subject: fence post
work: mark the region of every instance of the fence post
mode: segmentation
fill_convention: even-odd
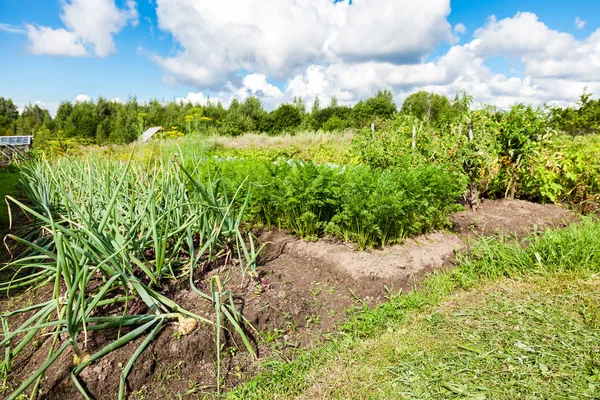
[[[468,131],[469,141],[473,141],[473,124],[471,120],[468,125]]]
[[[417,135],[416,125],[413,125],[412,132],[412,148],[413,150],[416,149],[416,133]]]

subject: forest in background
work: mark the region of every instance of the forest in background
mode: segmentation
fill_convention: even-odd
[[[163,137],[175,137],[193,133],[201,133],[234,136],[249,132],[266,133],[273,135],[303,131],[320,131],[331,132],[368,127],[372,123],[380,124],[398,114],[411,115],[428,126],[440,131],[447,129],[455,119],[470,110],[472,98],[463,92],[451,99],[444,95],[422,91],[411,94],[399,108],[394,102],[392,91],[380,90],[375,96],[358,102],[354,106],[340,105],[335,97],[328,105],[322,105],[317,97],[310,110],[302,99],[295,99],[291,104],[283,104],[271,111],[266,111],[258,98],[250,97],[242,102],[234,100],[227,109],[219,102],[201,105],[179,102],[162,103],[156,99],[144,104],[133,97],[123,104],[100,98],[93,102],[61,102],[54,119],[46,109],[36,104],[28,104],[20,113],[16,104],[10,99],[0,97],[0,135],[34,135],[36,147],[42,148],[50,141],[64,145],[95,144],[99,145],[132,143],[147,128],[153,126],[164,126]],[[543,114],[552,128],[571,135],[583,135],[597,133],[600,128],[600,99],[593,99],[591,93],[584,92],[574,107],[542,107]],[[504,112],[488,106],[486,110],[500,118]]]

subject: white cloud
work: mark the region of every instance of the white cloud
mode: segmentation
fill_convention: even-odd
[[[92,101],[91,97],[86,94],[79,94],[74,98],[75,103],[79,103],[88,102]]]
[[[195,105],[200,105],[204,106],[205,105],[209,102],[209,98],[204,96],[205,95],[201,92],[195,93],[191,92],[184,98],[176,98],[175,101],[178,102],[185,103],[189,103]]]
[[[551,29],[533,13],[521,12],[500,20],[492,16],[474,33],[472,41],[458,46],[459,36],[468,32],[464,24],[450,25],[447,20],[450,9],[449,0],[356,0],[335,3],[331,0],[266,0],[255,2],[244,0],[177,0],[156,0],[159,28],[171,34],[176,44],[174,55],[158,55],[139,47],[138,54],[149,58],[165,70],[165,82],[175,85],[186,84],[198,90],[175,100],[197,104],[220,101],[225,107],[235,98],[242,101],[251,96],[258,96],[268,110],[297,96],[303,98],[309,105],[317,97],[326,105],[335,96],[341,104],[350,104],[373,95],[379,89],[388,88],[393,91],[399,104],[409,94],[418,90],[433,91],[451,96],[462,89],[474,96],[475,103],[483,102],[503,107],[519,102],[538,104],[545,102],[569,103],[575,101],[587,85],[590,92],[600,93],[600,29],[583,39],[577,39],[572,34]],[[27,26],[28,34],[42,37],[32,41],[32,52],[59,55],[108,54],[114,50],[113,35],[127,25],[137,23],[135,3],[129,1],[125,9],[118,9],[112,0],[73,0],[63,6],[64,29]],[[488,59],[504,57],[519,70],[495,71],[486,65]],[[443,43],[452,45],[446,53],[433,59],[427,57]],[[97,14],[103,23],[95,25],[95,18],[85,19],[87,15]],[[47,49],[54,45],[54,54]]]
[[[116,51],[113,36],[129,24],[136,26],[138,22],[138,14],[135,1],[127,0],[125,9],[117,8],[114,0],[73,0],[63,2],[60,17],[66,27],[55,29],[49,27],[26,25],[30,42],[30,51],[35,54],[44,54],[56,56],[82,56],[90,53],[103,58]]]
[[[274,107],[283,100],[285,100],[284,95],[279,88],[267,82],[267,78],[264,74],[254,73],[243,78],[241,87],[236,88],[231,84],[228,85],[229,90],[231,90],[233,97],[241,101],[245,101],[248,97],[253,96],[261,98],[264,104],[267,108],[272,108]]]
[[[77,35],[64,29],[54,29],[46,27],[38,27],[31,25],[26,25],[28,36],[30,42],[29,51],[34,54],[40,55],[44,54],[54,56],[61,56],[80,57],[86,55],[86,50],[82,43],[78,39]]]
[[[225,90],[221,91],[215,96],[209,96],[202,92],[191,92],[184,98],[175,98],[176,102],[190,103],[197,105],[205,105],[209,102],[214,104],[219,102],[226,107],[235,99],[243,102],[248,98],[252,96],[259,97],[267,109],[272,109],[286,99],[280,89],[268,82],[266,75],[254,73],[246,76],[242,81],[241,86],[236,87],[230,83]]]
[[[0,31],[17,34],[26,34],[27,30],[21,27],[8,24],[4,23],[0,23]]]
[[[121,104],[122,102],[122,100],[118,97],[114,97],[116,98],[113,98],[110,100],[111,102]]]
[[[466,26],[464,24],[460,23],[453,27],[453,30],[455,34],[465,34],[467,30]]]
[[[586,21],[581,19],[580,17],[576,17],[575,20],[575,24],[578,29],[583,29],[585,27],[586,23]]]
[[[476,102],[484,102],[504,107],[517,102],[533,103],[574,101],[585,85],[595,89],[600,81],[600,30],[583,40],[577,40],[572,34],[551,29],[531,12],[519,12],[512,17],[499,20],[492,15],[481,28],[474,30],[472,42],[457,46],[459,36],[468,32],[464,24],[450,25],[447,20],[450,9],[449,0],[359,0],[335,2],[328,0],[265,0],[260,2],[207,0],[200,2],[193,0],[156,0],[159,29],[169,32],[180,47],[175,56],[166,56],[140,51],[164,69],[166,82],[173,85],[186,84],[204,91],[189,94],[185,101],[207,102],[206,91],[213,93],[226,105],[234,98],[243,100],[252,95],[259,96],[267,108],[300,96],[309,104],[318,96],[325,105],[335,96],[341,104],[350,104],[372,95],[380,88],[392,88],[398,102],[415,90],[429,90],[451,95],[462,89],[474,96]],[[492,57],[502,57],[522,63],[521,72],[496,73],[485,64]],[[433,60],[425,61],[426,57],[443,43],[454,44],[447,53]],[[273,78],[287,83],[278,87],[268,81]]]
[[[182,49],[177,55],[168,57],[151,54],[151,59],[167,71],[166,81],[173,84],[182,83],[202,87],[223,87],[243,70],[285,78],[313,63],[334,61],[357,62],[368,60],[381,60],[396,63],[417,63],[442,42],[454,40],[451,27],[446,18],[450,11],[450,0],[361,0],[334,2],[330,0],[293,0],[289,2],[274,0],[251,2],[244,0],[208,0],[204,1],[186,0],[177,1],[157,0],[158,27],[172,34]]]
[[[572,46],[575,39],[571,34],[559,32],[548,28],[544,23],[540,22],[535,14],[528,12],[517,13],[514,17],[498,21],[495,16],[490,17],[487,24],[473,33],[475,38],[470,47],[480,56],[484,57],[499,56],[526,56],[539,55],[552,56],[562,54]]]
[[[401,65],[373,61],[353,64],[337,62],[324,66],[311,65],[302,73],[290,79],[286,92],[287,97],[300,96],[310,99],[319,96],[321,100],[330,98],[334,95],[348,104],[372,95],[380,88],[392,88],[399,103],[409,94],[418,90],[434,91],[452,96],[460,90],[465,90],[474,97],[476,103],[483,102],[504,108],[519,102],[532,104],[551,103],[567,104],[576,101],[586,85],[593,92],[600,93],[600,29],[583,40],[579,41],[569,34],[551,30],[532,13],[518,13],[514,17],[499,21],[492,17],[485,26],[477,30],[473,41],[462,46],[454,46],[444,55],[433,61],[414,65],[407,64]],[[494,72],[484,64],[488,58],[498,56],[521,60],[525,67],[525,77],[516,77]]]

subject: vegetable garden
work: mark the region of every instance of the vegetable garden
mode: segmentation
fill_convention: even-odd
[[[42,157],[21,166],[20,195],[7,195],[11,218],[22,212],[19,228],[5,237],[13,259],[2,268],[4,279],[0,289],[9,294],[45,288],[47,297],[1,314],[3,334],[0,343],[4,350],[0,373],[9,400],[30,393],[33,398],[43,386],[46,371],[69,353],[73,357],[68,376],[83,398],[93,398],[79,374],[86,368],[120,348],[135,342],[135,349],[121,366],[118,398],[128,397],[127,379],[136,362],[165,326],[175,326],[179,335],[186,336],[202,325],[213,331],[216,379],[212,392],[220,392],[225,385],[222,355],[227,341],[232,340],[251,357],[257,357],[257,340],[263,336],[243,314],[231,273],[260,287],[260,232],[273,229],[285,230],[309,242],[325,237],[354,245],[361,251],[400,245],[408,238],[451,227],[450,216],[465,205],[476,211],[481,198],[516,198],[545,203],[562,203],[583,213],[597,213],[600,200],[600,142],[596,136],[569,138],[555,133],[542,111],[518,105],[500,116],[488,109],[466,112],[442,127],[424,124],[411,115],[402,115],[383,123],[377,131],[359,130],[344,147],[323,143],[307,149],[273,148],[234,149],[210,144],[205,136],[188,137],[125,152],[118,150],[84,150],[79,154],[49,159]],[[189,290],[212,311],[201,315],[175,301],[174,291]],[[12,379],[13,370],[35,351],[44,351],[44,361],[18,382]],[[108,339],[99,347],[89,337],[104,333]],[[466,268],[489,256],[474,253]]]

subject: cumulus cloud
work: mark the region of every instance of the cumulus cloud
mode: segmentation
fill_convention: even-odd
[[[157,0],[158,25],[161,29],[170,33],[182,49],[177,55],[168,57],[153,54],[150,58],[166,70],[166,82],[190,84],[200,87],[221,87],[234,78],[242,70],[286,78],[310,64],[336,61],[355,62],[374,60],[396,63],[418,63],[442,42],[454,40],[452,29],[446,18],[450,12],[450,0],[349,0],[334,2],[330,0],[293,0],[289,2],[266,0],[260,2],[208,0],[200,2],[193,0]]]
[[[499,21],[492,15],[485,26],[476,30],[474,34],[475,40],[470,44],[470,48],[474,50],[481,57],[503,56],[515,56],[536,55],[553,56],[561,54],[572,46],[575,38],[570,34],[564,33],[549,29],[545,24],[538,20],[537,15],[529,12],[521,12],[510,18],[506,18]]]
[[[578,29],[583,29],[585,27],[586,23],[586,21],[581,19],[580,17],[576,17],[575,20],[575,24]]]
[[[459,34],[465,34],[467,30],[465,25],[461,23],[457,24],[453,27],[453,29],[454,33]]]
[[[138,22],[138,14],[135,0],[126,0],[126,8],[118,8],[113,0],[73,0],[63,2],[60,17],[66,28],[56,29],[44,26],[26,25],[30,46],[30,51],[35,54],[43,54],[55,56],[83,56],[91,53],[99,57],[104,57],[116,51],[113,36],[129,24],[136,26]]]
[[[81,57],[87,54],[86,50],[76,34],[61,28],[59,29],[54,29],[46,27],[38,27],[31,25],[26,25],[28,36],[30,43],[29,50],[32,54],[41,55]]]
[[[323,66],[311,65],[303,72],[290,79],[286,91],[287,97],[298,96],[309,98],[329,99],[334,95],[349,104],[371,95],[378,89],[386,87],[392,88],[399,103],[412,92],[419,90],[433,91],[451,96],[464,89],[478,101],[504,108],[519,102],[534,104],[549,103],[567,104],[576,100],[586,86],[593,92],[600,92],[600,29],[580,42],[569,34],[551,30],[532,13],[518,13],[514,17],[501,20],[491,17],[486,24],[475,32],[474,40],[461,46],[452,46],[446,54],[433,61],[415,65],[373,61],[353,64],[338,62]],[[498,56],[519,60],[525,65],[525,76],[509,76],[493,72],[486,64],[487,59]]]
[[[300,96],[308,103],[318,97],[324,105],[335,96],[341,104],[350,104],[373,95],[380,88],[392,88],[398,102],[415,90],[429,90],[452,95],[464,89],[477,101],[505,107],[517,102],[533,103],[574,101],[585,86],[600,91],[600,29],[581,41],[571,34],[551,29],[532,12],[520,12],[509,18],[498,19],[493,15],[474,33],[470,42],[458,46],[458,35],[464,35],[468,29],[461,23],[451,26],[447,20],[450,10],[450,0],[349,0],[334,2],[330,0],[292,0],[288,2],[269,0],[259,2],[207,0],[200,2],[192,0],[156,0],[159,28],[171,34],[179,49],[174,55],[165,56],[144,50],[140,52],[165,69],[165,82],[175,85],[186,84],[201,90],[181,100],[203,104],[208,100],[206,93],[217,93],[217,98],[226,105],[234,98],[243,100],[250,96],[258,96],[268,108]],[[523,66],[519,72],[494,73],[485,63],[494,56],[519,61]],[[427,57],[443,43],[452,45],[446,53],[433,59]],[[285,83],[274,86],[272,79]]]
[[[225,89],[212,96],[210,96],[202,92],[191,92],[185,97],[176,98],[175,101],[197,105],[205,105],[210,102],[214,104],[218,102],[227,107],[234,99],[243,101],[252,96],[260,98],[267,109],[272,109],[286,99],[284,95],[279,88],[269,83],[268,83],[266,75],[256,73],[245,76],[242,81],[241,85],[237,87],[230,83]]]
[[[243,78],[241,86],[236,87],[230,83],[227,88],[232,94],[231,98],[228,101],[229,104],[234,97],[239,101],[243,101],[252,96],[260,98],[265,108],[272,109],[276,107],[281,103],[288,100],[279,88],[269,83],[266,75],[257,73],[247,75]]]
[[[74,98],[75,103],[79,103],[88,102],[92,101],[91,97],[86,94],[79,94]]]
[[[210,97],[206,96],[201,92],[196,93],[190,92],[185,98],[181,97],[182,98],[176,98],[174,102],[183,103],[189,103],[193,105],[198,105],[202,106],[206,105],[210,102],[216,102],[220,101],[217,99],[211,99]]]

